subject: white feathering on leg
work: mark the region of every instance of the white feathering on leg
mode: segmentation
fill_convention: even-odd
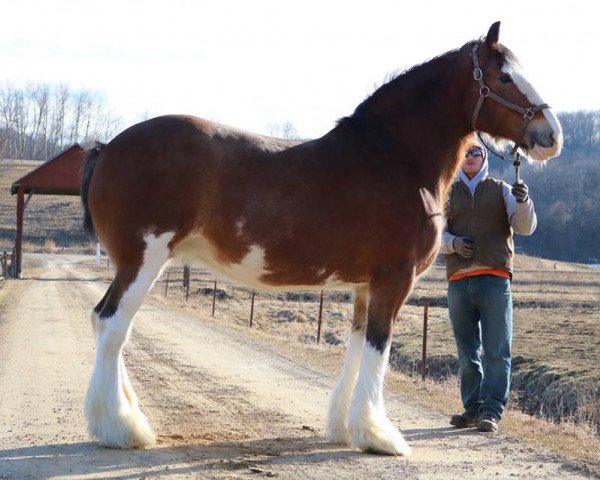
[[[342,372],[335,388],[332,393],[329,405],[328,421],[326,431],[326,438],[329,442],[334,443],[349,445],[351,440],[348,428],[348,417],[354,389],[356,384],[364,342],[364,330],[352,331],[349,338]]]
[[[360,371],[350,410],[349,421],[349,428],[352,439],[351,443],[353,447],[366,451],[372,451],[378,453],[409,456],[412,450],[398,430],[389,419],[385,411],[383,399],[383,381],[389,356],[390,344],[388,343],[384,351],[379,351],[368,342],[365,342],[361,361]]]
[[[87,394],[85,411],[88,422],[88,429],[91,436],[97,438],[102,445],[118,448],[132,448],[149,446],[155,443],[155,435],[138,405],[137,398],[129,380],[122,354],[122,349],[130,334],[133,319],[142,302],[144,297],[162,268],[166,264],[169,254],[168,244],[174,234],[168,231],[157,237],[151,234],[144,237],[146,244],[144,259],[135,279],[123,294],[116,311],[106,319],[91,315],[96,337],[96,359],[92,379]]]

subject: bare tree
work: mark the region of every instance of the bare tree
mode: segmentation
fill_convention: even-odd
[[[69,105],[69,99],[70,93],[69,88],[66,84],[61,84],[56,87],[54,91],[53,104],[50,127],[47,145],[48,150],[59,151],[63,150],[64,146],[66,117],[68,113]]]
[[[27,84],[25,88],[16,88],[9,83],[0,86],[0,157],[15,158],[46,159],[57,154],[70,144],[78,142],[83,143],[90,139],[110,140],[121,128],[121,119],[110,111],[106,105],[106,99],[97,93],[89,90],[72,91],[67,85]]]
[[[298,132],[292,122],[288,121],[281,124],[272,123],[267,126],[270,135],[286,139],[292,140],[296,140],[300,139]]]
[[[32,101],[33,115],[33,125],[31,133],[32,137],[31,141],[32,143],[30,158],[35,159],[39,158],[40,151],[44,148],[47,131],[49,110],[50,88],[48,84],[34,85],[29,84],[28,89],[29,97]]]

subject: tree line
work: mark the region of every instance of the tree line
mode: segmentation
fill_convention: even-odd
[[[9,83],[0,86],[0,158],[45,160],[54,156],[75,143],[85,143],[92,139],[111,139],[122,129],[122,119],[110,111],[104,97],[98,93],[90,90],[74,90],[63,84],[55,85],[30,83],[23,87],[16,87]]]

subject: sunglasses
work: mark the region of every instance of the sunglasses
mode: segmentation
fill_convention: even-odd
[[[483,151],[480,149],[473,149],[467,151],[465,156],[467,157],[470,156],[483,156]]]

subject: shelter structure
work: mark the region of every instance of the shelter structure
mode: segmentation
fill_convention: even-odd
[[[56,156],[17,180],[11,185],[11,195],[17,195],[17,233],[15,245],[13,264],[13,273],[15,277],[19,277],[21,273],[22,257],[23,222],[25,208],[33,194],[52,195],[80,195],[81,179],[85,157],[85,150],[78,144],[74,144]],[[29,196],[25,199],[26,193]]]

